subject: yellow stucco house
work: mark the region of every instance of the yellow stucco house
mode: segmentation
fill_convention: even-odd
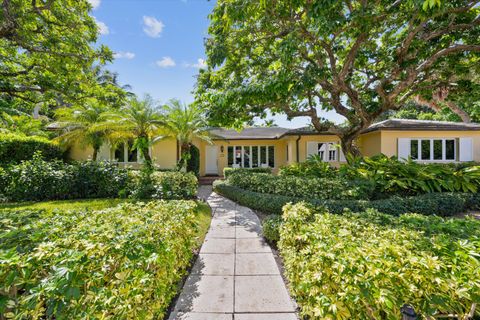
[[[193,141],[200,151],[200,176],[222,175],[224,167],[243,167],[248,168],[271,167],[275,173],[280,167],[291,163],[304,161],[311,155],[316,154],[321,156],[323,160],[337,166],[346,160],[339,146],[339,137],[326,133],[319,133],[309,128],[291,129],[276,127],[253,127],[239,131],[224,129],[210,129],[214,140],[212,145],[202,141]],[[363,155],[370,156],[382,153],[388,156],[397,156],[401,158],[411,158],[421,162],[457,162],[480,161],[480,124],[472,124],[448,122],[390,119],[372,125],[362,133],[357,143]],[[174,139],[156,141],[150,151],[156,165],[162,168],[175,168],[179,155],[179,146]],[[98,160],[108,160],[135,167],[141,165],[141,158],[126,145],[113,149],[106,144],[99,153]],[[92,154],[91,150],[73,147],[70,156],[76,160],[86,160]]]

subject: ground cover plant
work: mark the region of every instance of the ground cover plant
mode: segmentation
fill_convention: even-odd
[[[120,319],[158,319],[163,317],[172,298],[176,295],[178,282],[184,275],[193,255],[193,250],[199,246],[208,228],[210,217],[207,205],[183,201],[158,201],[121,204],[115,207],[101,210],[45,210],[32,207],[21,209],[11,207],[0,212],[0,313],[8,318],[51,318],[62,319],[85,318]]]
[[[411,304],[422,318],[444,314],[457,314],[461,317],[469,312],[473,303],[480,302],[480,221],[471,219],[448,219],[411,214],[395,217],[370,210],[362,213],[346,213],[342,215],[333,215],[324,210],[315,210],[304,204],[288,205],[284,207],[283,222],[280,232],[279,248],[283,258],[292,293],[301,308],[301,314],[310,318],[348,319],[353,317],[364,319],[401,319],[400,308],[405,302]]]

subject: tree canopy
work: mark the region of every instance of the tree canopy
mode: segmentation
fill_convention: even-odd
[[[480,48],[480,34],[479,1],[455,0],[450,1],[412,0],[397,1],[383,0],[372,1],[358,0],[316,1],[306,0],[288,1],[266,0],[218,0],[210,18],[209,37],[206,41],[208,69],[200,72],[196,89],[197,103],[205,107],[212,122],[218,125],[238,125],[269,112],[286,114],[290,118],[301,116],[310,117],[316,130],[334,133],[341,138],[343,151],[357,153],[353,142],[360,132],[385,113],[400,109],[415,96],[423,96],[445,85],[446,75],[453,74],[459,60],[465,61],[461,66],[467,68],[478,63]],[[342,126],[323,119],[321,111],[333,110],[347,120]]]
[[[88,98],[106,96],[106,102],[114,96],[123,94],[123,90],[112,85],[102,86],[97,81],[94,66],[100,66],[113,59],[111,51],[107,46],[95,46],[99,30],[95,20],[89,13],[91,6],[87,0],[1,0],[0,5],[0,100],[7,100],[9,105],[27,104],[32,108],[38,103],[57,105],[79,104]]]

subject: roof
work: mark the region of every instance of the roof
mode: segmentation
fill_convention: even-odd
[[[261,139],[278,139],[290,131],[290,129],[278,127],[249,127],[251,128],[246,128],[240,131],[238,131],[231,129],[215,128],[210,130],[210,132],[214,137],[215,139],[236,140]]]
[[[476,123],[449,122],[441,121],[419,120],[403,119],[389,119],[371,125],[371,126],[361,133],[366,133],[379,130],[384,130],[427,131],[471,131],[480,130],[480,124]]]

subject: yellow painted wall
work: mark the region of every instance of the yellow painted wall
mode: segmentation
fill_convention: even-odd
[[[474,161],[480,161],[480,131],[391,131],[383,130],[381,137],[381,152],[388,156],[396,156],[398,148],[397,144],[398,138],[450,138],[473,137],[473,157]]]
[[[364,134],[358,139],[358,145],[360,149],[360,152],[364,155],[370,157],[381,153],[381,131],[374,131],[376,132],[372,132]]]
[[[151,155],[153,160],[155,164],[162,168],[167,169],[172,169],[176,167],[177,161],[177,141],[174,139],[166,139],[155,142],[151,148]]]
[[[69,153],[69,157],[73,160],[82,161],[91,160],[93,153],[93,148],[88,146],[82,146],[79,144],[75,144],[70,148]]]

